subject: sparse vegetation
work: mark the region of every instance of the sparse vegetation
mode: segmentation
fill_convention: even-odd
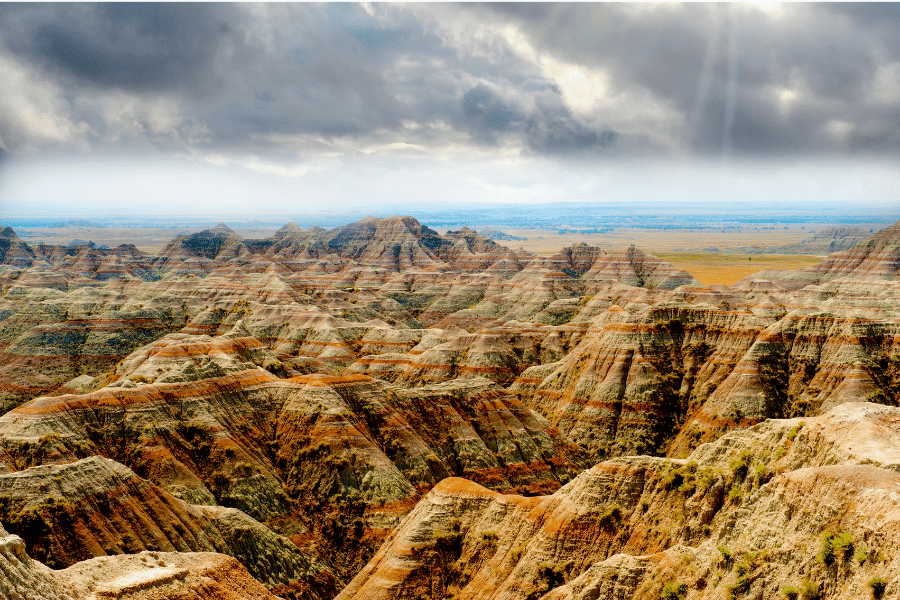
[[[486,531],[481,531],[481,537],[482,541],[489,545],[493,545],[497,543],[498,539],[498,535],[497,532],[490,530]]]
[[[875,576],[868,581],[868,586],[871,588],[873,597],[879,600],[883,596],[887,587],[887,581],[883,577],[879,576]]]
[[[781,590],[781,595],[785,597],[788,600],[797,600],[799,596],[799,590],[795,587],[791,585],[785,585]]]
[[[665,584],[659,596],[659,600],[684,600],[687,594],[688,588],[687,584],[682,582],[683,583],[669,583]]]
[[[833,543],[835,554],[846,560],[853,554],[853,539],[852,534],[848,531],[842,531],[834,536],[834,540]]]
[[[609,507],[602,513],[598,516],[597,521],[600,526],[608,529],[614,527],[618,521],[621,515],[621,508],[615,504]]]
[[[733,477],[737,480],[742,480],[746,475],[752,460],[752,453],[749,449],[745,449],[740,452],[738,456],[732,459],[729,464]]]
[[[865,450],[840,446],[824,417],[806,423],[759,420],[830,406],[844,369],[834,355],[854,357],[849,368],[879,368],[896,332],[872,320],[847,320],[837,300],[821,315],[805,310],[777,323],[807,292],[755,292],[702,290],[689,284],[671,293],[647,260],[634,267],[641,291],[624,285],[566,280],[552,259],[537,261],[519,277],[513,276],[528,257],[499,250],[481,256],[454,245],[477,269],[441,257],[437,271],[403,226],[404,242],[371,250],[352,228],[337,242],[323,229],[237,244],[240,258],[219,269],[214,258],[171,261],[193,271],[215,267],[215,278],[174,274],[151,290],[130,279],[81,291],[65,312],[80,340],[105,335],[91,320],[151,321],[150,317],[104,312],[101,295],[148,310],[184,293],[189,302],[162,331],[185,329],[129,356],[132,341],[120,343],[115,371],[69,389],[96,390],[73,399],[56,392],[7,418],[7,429],[28,442],[3,440],[4,463],[13,470],[100,453],[125,463],[190,502],[217,503],[244,509],[304,548],[314,549],[339,583],[350,582],[380,547],[404,547],[397,597],[451,600],[472,580],[492,591],[512,576],[516,598],[539,598],[615,554],[654,555],[657,568],[603,571],[602,577],[638,577],[642,597],[672,600],[721,594],[818,600],[819,582],[827,594],[869,592],[861,583],[877,572],[894,579],[878,562],[897,545],[890,531],[864,526],[825,477],[815,483],[828,513],[804,519],[796,490],[808,487],[802,471],[770,479],[795,467],[852,464],[828,472],[835,477],[881,468]],[[67,475],[46,478],[44,505],[27,509],[0,499],[10,530],[24,532],[34,556],[48,561],[51,534],[66,533],[64,492],[75,483]],[[745,533],[761,510],[789,514],[791,523],[767,538],[775,547],[760,550]],[[122,526],[99,543],[97,552],[136,551],[153,541]],[[187,540],[184,504],[164,497],[168,511],[160,527]],[[746,393],[760,402],[735,400],[727,384],[759,356],[761,378],[745,377]],[[7,347],[25,332],[57,326],[17,315],[5,322]],[[605,460],[553,499],[507,496],[548,494],[582,470]],[[67,425],[64,434],[43,436],[41,409]],[[114,497],[83,503],[98,514],[115,513]],[[876,599],[896,591],[879,575],[868,582]],[[565,267],[585,274],[600,249]],[[298,600],[307,588],[286,583],[278,592]],[[832,372],[819,375],[821,390],[810,387],[820,357]],[[521,284],[540,263],[553,273]],[[35,306],[67,296],[49,288]],[[280,258],[270,270],[253,263],[262,256]],[[67,371],[48,377],[48,387],[67,383]],[[579,310],[579,321],[565,328],[540,325],[566,321]],[[501,296],[514,287],[517,295],[509,308]],[[431,236],[435,257],[446,240]],[[392,267],[396,264],[416,264],[413,274]],[[30,419],[28,431],[15,432],[16,423]],[[267,286],[239,290],[242,280]],[[412,514],[429,517],[422,523],[402,519]],[[457,474],[491,490],[460,480],[445,479]],[[291,381],[273,379],[260,366]]]
[[[802,600],[820,600],[821,596],[819,585],[817,582],[806,577],[800,587],[800,592]]]
[[[825,532],[820,536],[820,544],[819,561],[828,566],[832,565],[836,558],[847,559],[852,555],[853,549],[853,541],[852,534],[847,531],[842,531],[836,534]]]
[[[536,575],[531,588],[525,598],[525,600],[536,600],[544,595],[549,591],[558,587],[565,583],[565,573],[569,565],[559,565],[543,562],[538,565]]]
[[[834,562],[834,555],[835,557],[833,536],[826,532],[821,535],[820,544],[819,561],[828,566]]]

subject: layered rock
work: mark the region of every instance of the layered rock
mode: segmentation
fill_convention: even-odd
[[[148,550],[167,552],[215,551],[236,557],[256,579],[271,586],[311,580],[323,572],[333,580],[326,567],[301,553],[296,546],[240,511],[232,508],[190,505],[171,496],[122,465],[111,460],[94,456],[73,463],[33,467],[0,477],[0,519],[8,529],[24,538],[28,555],[56,568],[68,567],[80,561],[99,556],[136,553]]]
[[[236,560],[222,554],[185,552],[144,552],[134,555],[97,558],[78,563],[66,569],[55,571],[28,556],[21,537],[10,534],[0,526],[0,591],[8,600],[61,600],[121,598],[127,600],[277,600],[275,596],[250,576]]]
[[[35,261],[36,256],[31,248],[17,236],[14,230],[9,227],[4,227],[0,232],[0,265],[8,265],[14,267],[31,267]]]
[[[867,597],[871,580],[880,576],[892,591],[900,574],[897,552],[900,530],[895,525],[897,501],[900,410],[871,404],[846,404],[817,419],[768,421],[764,427],[732,433],[679,461],[640,457],[620,458],[598,464],[549,497],[531,498],[498,494],[463,479],[446,479],[422,500],[373,559],[337,597],[398,598],[451,595],[461,598],[627,598],[646,597],[721,598],[723,594],[776,599],[787,586],[817,588],[824,597]]]
[[[38,398],[0,417],[0,439],[5,449],[2,464],[7,473],[42,464],[61,464],[95,453],[120,461],[176,497],[197,504],[233,506],[287,534],[298,544],[320,548],[327,557],[338,560],[339,575],[354,574],[356,566],[428,489],[448,474],[466,475],[496,489],[540,493],[554,490],[586,464],[580,450],[500,387],[486,379],[460,380],[432,388],[398,389],[363,375],[299,374],[290,363],[281,362],[238,321],[229,333],[218,337],[172,334],[144,347],[123,360],[107,386],[86,394]],[[335,515],[327,524],[317,518],[324,512]]]
[[[830,594],[857,595],[875,563],[837,563],[849,587],[812,562],[810,534],[793,515],[769,514],[783,497],[815,526],[857,524],[865,547],[883,546],[874,531],[891,526],[864,515],[870,505],[893,514],[881,491],[894,486],[896,414],[860,399],[896,405],[900,384],[896,265],[899,224],[807,271],[785,276],[758,275],[732,287],[706,287],[669,264],[632,248],[615,253],[579,244],[546,259],[507,249],[467,229],[440,235],[408,217],[364,220],[332,231],[288,225],[267,240],[243,240],[225,226],[176,238],[158,258],[127,248],[37,246],[37,252],[5,231],[7,260],[0,270],[0,385],[10,406],[44,393],[0,418],[2,501],[31,549],[55,566],[102,552],[138,552],[146,548],[223,551],[235,555],[262,581],[286,597],[317,598],[329,575],[349,581],[386,540],[380,553],[345,593],[363,597],[659,597],[665,584],[686,584],[689,597],[715,596],[728,586],[766,598],[794,580],[778,548],[766,547],[772,563],[761,564],[749,518],[775,523],[800,541],[785,546]],[[310,558],[312,576],[292,578],[292,552]],[[56,489],[80,501],[74,510],[57,498],[53,510],[41,495]],[[717,559],[722,542],[747,548],[730,562]],[[827,513],[805,497],[821,486]],[[99,488],[73,486],[93,473]],[[54,519],[62,514],[73,524],[68,532]],[[608,458],[564,487],[581,469]],[[686,459],[624,456],[642,453]]]

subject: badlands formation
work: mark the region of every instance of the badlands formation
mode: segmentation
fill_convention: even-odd
[[[245,240],[225,226],[177,237],[156,257],[126,244],[118,247],[28,245],[10,227],[0,231],[0,592],[3,598],[354,599],[446,598],[539,599],[897,598],[900,589],[900,222],[802,271],[761,272],[734,285],[704,287],[689,274],[634,247],[613,252],[580,243],[547,258],[508,248],[466,228],[441,235],[409,217],[371,218],[331,230],[286,225],[269,239]]]

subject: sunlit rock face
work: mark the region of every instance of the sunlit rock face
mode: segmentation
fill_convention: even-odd
[[[24,597],[267,598],[421,598],[614,598],[659,597],[666,584],[685,584],[687,597],[716,598],[729,589],[767,599],[809,576],[827,595],[864,597],[871,577],[896,578],[895,545],[892,523],[900,376],[897,224],[805,271],[760,273],[731,286],[706,287],[665,261],[634,248],[611,250],[576,244],[546,258],[510,250],[467,228],[441,235],[409,217],[373,218],[330,230],[287,225],[265,240],[245,240],[225,226],[177,237],[156,257],[125,246],[29,246],[8,229],[0,231],[0,517],[5,525],[17,574],[3,585]],[[850,532],[858,548],[881,553],[825,564],[816,559],[821,532]]]
[[[62,570],[53,570],[28,555],[22,538],[0,527],[0,590],[5,598],[12,600],[72,600],[90,598],[116,598],[168,600],[277,600],[275,596],[249,574],[236,559],[212,552],[166,552],[146,551],[131,555],[105,556],[84,561]]]

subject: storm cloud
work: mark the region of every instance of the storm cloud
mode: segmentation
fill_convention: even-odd
[[[719,4],[261,4],[122,4],[0,4],[0,75],[9,84],[0,91],[0,157],[40,152],[112,148],[150,148],[173,155],[206,157],[255,156],[282,164],[325,157],[402,152],[438,157],[463,150],[548,157],[807,156],[896,155],[900,149],[900,14],[897,4],[789,4],[768,6]]]

